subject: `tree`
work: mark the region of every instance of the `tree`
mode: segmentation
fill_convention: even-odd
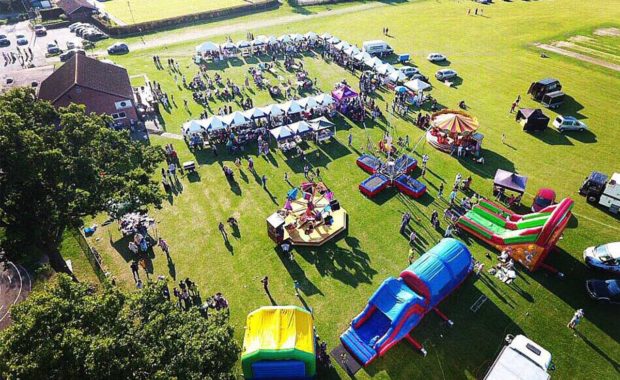
[[[35,241],[41,244],[50,257],[51,264],[56,271],[67,269],[57,249],[57,239],[62,229],[87,215],[92,215],[105,210],[111,204],[123,203],[135,208],[150,204],[160,205],[164,195],[151,176],[163,158],[163,151],[159,148],[131,140],[128,131],[116,131],[108,127],[109,117],[93,114],[86,114],[83,106],[74,104],[66,108],[55,109],[49,102],[38,100],[32,89],[15,89],[0,97],[0,194],[0,224],[7,229],[7,236],[16,244]]]
[[[45,289],[33,292],[28,299],[12,308],[13,323],[0,334],[0,376],[9,379],[23,378],[78,379],[90,378],[103,379],[170,379],[232,379],[234,366],[240,350],[233,338],[233,328],[229,325],[227,315],[219,312],[205,319],[195,307],[185,312],[163,297],[162,288],[167,285],[161,281],[149,284],[139,291],[126,293],[106,283],[101,290],[94,292],[85,284],[73,282],[68,276],[61,274],[55,283],[48,284]]]

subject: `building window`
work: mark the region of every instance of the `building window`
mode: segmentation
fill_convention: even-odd
[[[126,119],[126,113],[124,112],[118,112],[120,113],[115,113],[111,115],[114,120]]]

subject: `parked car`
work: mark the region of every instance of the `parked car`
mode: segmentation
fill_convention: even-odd
[[[381,57],[391,55],[394,51],[392,47],[383,40],[373,40],[369,41],[364,41],[362,45],[362,51],[367,53],[373,56],[377,56]]]
[[[447,79],[451,79],[457,77],[457,72],[451,69],[441,69],[443,70],[438,70],[435,75],[436,79],[442,81]]]
[[[586,124],[578,120],[574,117],[570,116],[557,116],[553,122],[553,124],[560,132],[569,131],[577,131],[581,132],[586,130],[588,128]]]
[[[586,265],[592,268],[616,273],[620,273],[620,242],[614,242],[586,248],[583,254]]]
[[[48,43],[47,46],[47,53],[50,54],[59,54],[61,51],[59,47],[54,43]]]
[[[129,52],[129,49],[127,44],[121,42],[113,44],[107,50],[109,54],[125,54]]]
[[[0,47],[6,47],[10,46],[11,42],[6,38],[0,38]]]
[[[108,38],[108,35],[100,31],[93,31],[88,33],[87,33],[82,36],[84,39],[92,42],[97,41]]]
[[[16,36],[16,41],[17,45],[23,46],[21,45],[27,45],[28,43],[28,41],[24,34],[19,34],[17,35]]]
[[[613,173],[610,180],[606,174],[594,171],[587,177],[585,179],[579,190],[579,194],[586,196],[587,201],[591,203],[597,203],[606,208],[608,208],[611,213],[616,214],[620,213],[620,173]]]
[[[80,25],[76,26],[74,30],[75,34],[79,36],[83,34],[85,31],[90,30],[94,30],[95,28],[95,27],[89,24],[85,23],[81,23]]]
[[[71,33],[75,32],[78,27],[82,25],[84,25],[85,24],[81,22],[78,22],[71,24],[68,28]]]
[[[418,79],[424,82],[429,83],[429,78],[425,76],[421,73],[416,73],[409,79],[414,80]]]
[[[447,59],[447,57],[445,55],[437,53],[432,53],[428,55],[427,58],[430,62],[439,62],[446,61]]]
[[[535,197],[531,207],[532,212],[538,212],[543,209],[555,203],[556,193],[552,189],[544,188],[539,190]]]
[[[35,35],[39,37],[47,35],[47,31],[45,27],[42,25],[35,25],[34,27]]]
[[[409,66],[404,66],[397,69],[404,74],[409,78],[418,73],[419,73],[419,70],[417,68]]]
[[[600,280],[592,279],[586,281],[586,287],[587,291],[591,298],[595,300],[615,304],[620,304],[620,281],[615,279],[605,280]]]
[[[59,56],[61,62],[65,62],[67,61],[76,54],[86,55],[85,51],[83,49],[79,49],[75,48],[67,51],[63,53]]]

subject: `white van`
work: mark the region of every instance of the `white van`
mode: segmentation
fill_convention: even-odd
[[[617,214],[620,212],[620,173],[614,173],[609,181],[606,185],[604,190],[599,199],[599,204],[605,207],[609,208],[610,212]]]
[[[547,370],[554,368],[551,361],[551,353],[523,335],[512,336],[508,335],[505,340],[509,344],[504,347],[484,378],[484,380],[547,380],[551,377]]]
[[[364,41],[362,47],[362,51],[367,53],[373,56],[377,56],[381,57],[389,55],[393,53],[393,49],[385,41],[381,40],[373,40],[371,41]]]

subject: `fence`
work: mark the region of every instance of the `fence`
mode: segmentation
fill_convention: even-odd
[[[118,37],[148,32],[159,31],[170,28],[176,28],[200,21],[210,21],[260,12],[277,8],[280,4],[278,0],[266,0],[258,2],[216,10],[208,11],[153,21],[120,26],[112,26],[97,18],[93,17],[92,22],[100,29],[111,36]]]
[[[100,282],[104,282],[109,276],[109,274],[105,267],[103,263],[100,255],[97,250],[89,245],[84,236],[77,228],[73,228],[71,232],[74,238],[75,238],[84,254],[93,268],[94,271]]]

